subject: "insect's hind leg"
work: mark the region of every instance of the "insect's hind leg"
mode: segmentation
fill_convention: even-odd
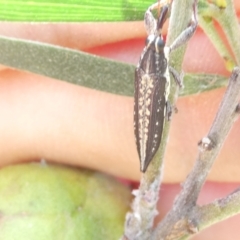
[[[196,0],[193,6],[193,17],[192,15],[191,25],[184,30],[174,41],[169,48],[170,48],[170,52],[176,49],[187,42],[193,35],[196,29],[198,24],[197,19],[197,15],[196,17],[197,11],[197,2]]]
[[[168,66],[169,70],[169,71],[172,75],[176,83],[179,88],[183,88],[183,82],[184,74],[183,70],[179,75],[178,71],[173,68],[174,67]],[[170,121],[172,116],[173,111],[174,112],[177,113],[178,111],[177,107],[172,105],[171,105],[169,101],[167,101],[166,104],[166,109],[165,116],[168,121]]]
[[[177,85],[181,88],[183,88],[183,82],[184,74],[183,70],[179,75],[179,72],[171,66],[167,66],[169,67],[169,71],[173,77]]]
[[[175,105],[171,105],[171,104],[168,100],[166,103],[165,113],[165,117],[167,121],[171,121],[171,120],[173,113],[178,113],[178,110],[176,106]]]

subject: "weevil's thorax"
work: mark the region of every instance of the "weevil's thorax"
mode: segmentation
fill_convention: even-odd
[[[154,35],[149,35],[146,40],[146,43],[145,50],[142,55],[140,62],[141,62],[140,67],[144,72],[148,74],[153,74],[151,73],[162,75],[166,72],[167,66],[167,58],[166,58],[164,49],[165,47],[165,43],[161,35],[158,36]]]

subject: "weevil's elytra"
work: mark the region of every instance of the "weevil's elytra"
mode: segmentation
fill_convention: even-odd
[[[197,19],[196,15],[197,9],[197,2],[194,3],[193,8],[193,18],[190,26],[185,29],[171,45],[170,47],[166,47],[161,34],[162,27],[166,20],[172,0],[162,0],[158,3],[156,3],[149,7],[145,14],[144,22],[148,36],[146,40],[146,44],[135,72],[134,117],[134,129],[138,153],[140,160],[140,168],[142,172],[146,171],[149,164],[153,158],[161,143],[163,129],[165,117],[170,120],[171,112],[171,107],[168,102],[168,98],[170,90],[170,82],[169,71],[171,72],[175,80],[180,87],[182,84],[182,77],[172,67],[168,68],[169,53],[185,43],[192,37],[197,27]],[[154,9],[159,7],[161,5],[161,11],[158,20],[156,21],[151,12]]]
[[[146,40],[146,45],[140,58],[140,60],[135,72],[135,94],[134,117],[134,126],[138,152],[141,164],[141,171],[145,172],[149,164],[159,147],[161,141],[166,107],[166,103],[168,98],[170,86],[170,80],[168,70],[168,56],[169,52],[161,35],[160,31],[165,21],[168,10],[167,6],[163,7],[159,18],[158,23],[154,24],[150,13],[147,11],[144,19],[156,28],[154,29],[149,29],[150,34]]]

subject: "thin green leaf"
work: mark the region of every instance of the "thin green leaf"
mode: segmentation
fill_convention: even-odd
[[[0,0],[0,21],[33,21],[56,22],[81,22],[92,21],[96,22],[101,21],[119,21],[142,20],[145,11],[152,2],[151,0],[103,0],[102,1],[96,0],[34,0],[30,1],[22,0]]]
[[[26,71],[54,78],[87,87],[123,95],[133,95],[133,90],[134,66],[109,60],[96,56],[78,51],[43,43],[36,42],[12,38],[0,37],[0,64],[1,64]]]
[[[85,87],[121,95],[132,96],[134,91],[133,87],[135,66],[110,60],[93,55],[78,51],[43,43],[4,37],[0,37],[0,64],[2,64],[14,68],[65,81]],[[202,92],[223,86],[227,83],[225,78],[217,75],[195,74],[185,74],[185,87],[182,91],[182,96]]]
[[[240,61],[240,44],[239,42],[240,36],[238,19],[235,11],[233,2],[232,0],[220,1],[214,3],[209,3],[204,0],[200,0],[199,5],[199,22],[201,26],[210,39],[222,58],[224,58],[225,62],[226,70],[231,71],[236,64],[239,65]],[[214,19],[219,23],[223,30],[225,34],[232,51],[235,57],[235,61],[231,54],[231,53],[224,44],[214,25],[212,21]]]
[[[223,76],[212,74],[208,74],[200,73],[202,74],[191,73],[193,74],[187,73],[189,74],[185,74],[184,79],[184,84],[185,86],[183,90],[181,90],[180,95],[180,96],[184,96],[194,94],[196,94],[222,87],[226,87],[227,85],[228,78]]]

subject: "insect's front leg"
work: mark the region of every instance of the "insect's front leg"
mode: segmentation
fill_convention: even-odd
[[[196,30],[198,24],[197,19],[197,15],[196,17],[197,11],[197,2],[196,0],[193,6],[193,14],[192,18],[191,25],[182,32],[175,40],[171,45],[169,48],[169,53],[184,44],[192,37]],[[172,66],[169,66],[169,71],[173,77],[177,85],[181,88],[183,87],[183,79],[184,75],[183,71],[180,75]]]
[[[197,2],[196,0],[193,6],[193,14],[192,18],[191,25],[182,32],[174,41],[169,48],[170,48],[170,52],[176,49],[187,42],[193,35],[195,32],[198,24],[197,19]]]

